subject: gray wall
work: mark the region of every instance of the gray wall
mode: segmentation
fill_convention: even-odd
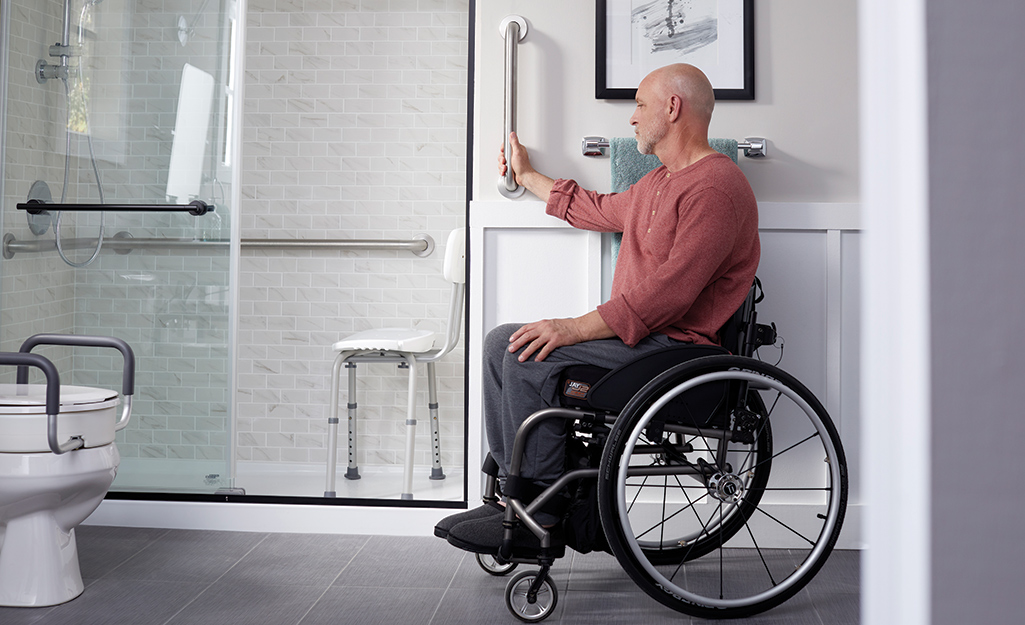
[[[1025,180],[1021,151],[1015,139],[1025,122],[1025,84],[1021,64],[1025,54],[1025,3],[1015,0],[966,3],[953,0],[933,0],[927,3],[929,127],[930,152],[929,177],[930,204],[932,397],[932,592],[932,623],[1021,623],[1025,600],[1021,591],[1025,573],[1025,542],[1022,531],[1025,500],[1020,491],[1025,472],[1021,451],[1025,428],[1019,393],[1025,373],[1025,335],[1021,330],[1025,299],[1025,246],[1020,242],[1025,226]]]

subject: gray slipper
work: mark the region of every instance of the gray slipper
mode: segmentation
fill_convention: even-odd
[[[434,529],[434,535],[440,538],[447,538],[449,531],[455,526],[465,521],[470,521],[485,518],[492,516],[500,516],[506,508],[494,502],[490,502],[485,505],[446,517],[437,523]]]
[[[500,515],[462,522],[451,528],[447,536],[448,542],[457,548],[476,553],[496,555],[501,547],[504,537],[503,516]],[[558,558],[565,554],[565,542],[561,523],[549,529],[551,536],[551,544],[547,554],[543,554],[539,539],[522,524],[518,524],[513,532],[512,557],[525,558],[532,558],[542,555]]]

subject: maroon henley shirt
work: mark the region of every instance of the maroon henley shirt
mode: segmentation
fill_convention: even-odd
[[[702,344],[718,344],[718,330],[741,305],[754,279],[760,256],[757,205],[752,189],[737,165],[721,153],[708,156],[674,174],[661,165],[624,192],[616,194],[600,194],[582,189],[572,180],[556,180],[546,207],[546,212],[584,230],[624,233],[614,273],[611,298],[597,309],[604,322],[630,347],[651,333],[659,332],[678,340]]]

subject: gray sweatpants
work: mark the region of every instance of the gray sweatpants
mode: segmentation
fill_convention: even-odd
[[[483,346],[483,386],[485,427],[491,453],[505,476],[509,468],[515,435],[524,420],[538,410],[557,405],[559,375],[564,369],[572,365],[589,364],[611,369],[636,358],[646,352],[681,343],[662,334],[653,334],[631,348],[617,338],[596,340],[557,348],[542,362],[535,362],[532,357],[521,364],[517,359],[519,353],[509,353],[509,336],[524,324],[504,324],[488,333]],[[540,483],[551,483],[565,472],[566,419],[555,418],[546,420],[533,429],[527,441],[521,467],[521,476]]]

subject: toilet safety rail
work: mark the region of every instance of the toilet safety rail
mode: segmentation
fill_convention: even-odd
[[[408,240],[384,239],[266,239],[244,238],[239,242],[243,249],[266,249],[299,250],[308,249],[358,251],[408,251],[423,258],[433,253],[435,246],[433,238],[426,234],[417,234]],[[103,248],[121,254],[127,254],[135,250],[152,249],[200,250],[204,249],[229,248],[229,240],[205,240],[190,238],[136,238],[126,232],[120,232],[103,240]],[[2,240],[2,258],[11,259],[18,253],[34,253],[51,251],[57,248],[54,239],[19,241],[12,233],[6,233]],[[72,238],[62,241],[62,249],[93,249],[96,245],[96,238]]]
[[[129,345],[122,340],[114,337],[81,335],[49,334],[37,334],[27,339],[16,353],[0,353],[0,364],[14,365],[18,366],[17,377],[17,385],[28,385],[28,367],[32,366],[41,369],[46,379],[47,438],[49,447],[54,454],[61,454],[81,447],[86,443],[81,437],[71,436],[67,442],[60,443],[58,437],[58,417],[60,410],[60,376],[55,366],[49,359],[37,354],[30,353],[33,348],[40,345],[83,346],[108,347],[120,350],[124,360],[122,394],[125,398],[125,404],[122,415],[115,427],[116,432],[124,428],[129,424],[134,390],[135,362],[134,353]]]
[[[500,24],[500,34],[505,40],[504,99],[503,119],[504,137],[504,154],[510,154],[510,148],[509,135],[515,131],[516,121],[517,59],[518,44],[527,34],[527,21],[522,17],[510,14]],[[500,178],[498,186],[500,194],[508,198],[516,198],[523,194],[524,188],[516,183],[512,167],[507,167],[504,177]]]

